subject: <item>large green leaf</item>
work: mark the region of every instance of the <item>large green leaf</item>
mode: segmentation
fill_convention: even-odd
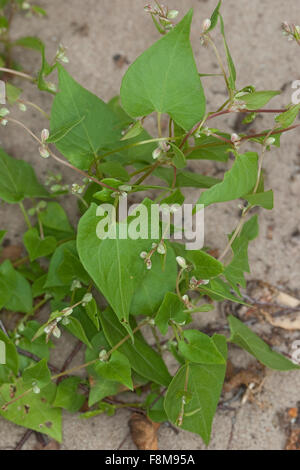
[[[9,203],[16,203],[21,201],[25,198],[31,198],[48,197],[49,195],[45,189],[38,181],[32,167],[26,162],[22,160],[17,160],[9,156],[0,148],[0,198]]]
[[[213,186],[213,187],[202,193],[198,201],[198,204],[203,204],[207,206],[214,203],[224,202],[240,198],[245,195],[250,193],[253,189],[257,180],[258,162],[258,155],[253,152],[249,152],[237,156],[234,164],[230,170],[224,174],[224,180],[220,183]]]
[[[0,265],[0,306],[15,312],[30,313],[32,310],[32,293],[30,285],[26,279],[19,272],[15,270],[10,261],[6,260]]]
[[[103,148],[121,138],[121,130],[118,126],[118,120],[108,105],[99,98],[84,88],[75,81],[61,65],[58,65],[59,83],[59,91],[54,100],[51,115],[51,119],[50,123],[51,133],[54,134],[61,129],[69,126],[69,131],[60,140],[56,142],[56,146],[61,153],[73,164],[79,168],[83,169],[87,169],[97,155],[99,149]],[[78,124],[72,127],[70,124],[76,122],[77,120]]]
[[[202,119],[205,111],[205,99],[199,75],[196,66],[189,38],[193,13],[191,9],[180,23],[170,32],[154,44],[137,59],[129,68],[124,77],[121,89],[121,97],[123,106],[126,112],[133,117],[137,117],[147,115],[154,111],[161,113],[168,113],[176,123],[186,130],[190,129],[195,123]]]
[[[24,385],[21,379],[15,384],[5,384],[0,387],[0,415],[6,419],[16,424],[48,435],[54,439],[60,442],[62,441],[62,418],[60,409],[52,407],[51,404],[55,396],[56,388],[54,384],[50,384],[41,390],[41,393],[37,394],[31,392],[8,406],[6,410],[1,409],[1,406],[12,400],[12,398],[20,396],[30,388]]]
[[[219,351],[213,340],[207,335],[197,330],[186,330],[183,335],[185,340],[180,340],[178,344],[179,352],[188,360],[195,363],[206,364],[225,364],[225,360],[223,356]]]
[[[135,335],[134,343],[129,339],[117,349],[126,356],[129,361],[132,368],[134,370],[143,377],[158,384],[166,386],[168,385],[171,379],[170,375],[164,362],[160,355],[145,342],[141,335]],[[126,336],[127,332],[118,321],[111,309],[108,309],[101,313],[101,323],[106,337],[112,347],[118,343]]]
[[[169,419],[173,423],[178,425],[178,418],[183,412],[181,428],[196,433],[200,435],[205,443],[208,444],[210,439],[212,423],[222,389],[226,367],[225,363],[221,365],[206,365],[190,363],[181,367],[173,379],[166,393],[164,406]],[[215,335],[212,339],[226,362],[227,357],[227,349],[225,336]]]
[[[284,371],[295,369],[300,369],[300,366],[293,363],[287,358],[275,351],[253,332],[243,323],[232,315],[228,317],[231,333],[230,341],[236,344],[251,354],[263,364],[272,369]]]

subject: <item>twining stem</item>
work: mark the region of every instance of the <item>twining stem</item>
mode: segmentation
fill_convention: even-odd
[[[200,121],[194,126],[190,130],[184,137],[180,145],[181,149],[187,141],[197,130],[203,126],[205,122],[220,116],[232,113],[267,113],[280,114],[286,111],[286,109],[258,109],[254,110],[242,109],[238,110],[238,111],[230,109],[225,109],[227,110],[220,110],[214,113],[212,113],[208,114],[205,118]],[[246,138],[252,138],[253,136],[249,136]],[[255,136],[256,137],[261,136],[261,134]],[[242,138],[245,139],[246,137]]]
[[[2,72],[11,74],[24,78],[33,82],[35,82],[35,78],[31,76],[28,74],[15,70],[3,67],[0,67],[0,72]]]
[[[88,362],[64,371],[51,377],[51,380],[56,380],[56,379],[65,375],[71,375],[72,373],[77,371],[83,368],[85,368],[99,361],[99,357],[95,359]],[[127,341],[127,340],[131,338],[131,334],[128,334],[108,351],[106,355],[107,359],[111,356],[111,354],[115,351]],[[151,320],[147,319],[143,321],[131,332],[134,334],[139,331],[142,327],[149,323],[149,322]]]
[[[212,47],[216,56],[218,63],[223,75],[227,89],[229,94],[230,100],[232,99],[232,91],[230,87],[228,78],[222,61],[221,57],[217,48],[213,40],[209,34],[207,32],[205,36]]]
[[[18,102],[28,106],[30,106],[40,112],[46,119],[50,120],[50,117],[41,107],[34,103],[30,101],[22,99],[19,99]]]
[[[106,184],[100,181],[79,168],[77,168],[70,163],[62,159],[55,155],[53,151],[47,147],[47,149],[50,155],[57,161],[61,164],[68,167],[72,169],[83,176],[84,177],[89,179],[93,181],[97,184],[103,187],[107,188],[115,192],[119,191],[117,189]],[[22,123],[22,122],[10,117],[6,117],[7,120],[16,124],[20,126],[28,132],[41,146],[45,145],[27,126]]]
[[[32,227],[31,223],[28,216],[27,211],[26,211],[24,206],[21,200],[19,203],[19,206],[24,217],[26,223],[29,229],[33,228]]]
[[[234,241],[238,236],[243,226],[246,214],[246,211],[243,211],[242,215],[238,224],[235,230],[226,247],[222,253],[219,257],[219,261],[222,261],[227,254],[231,247]]]

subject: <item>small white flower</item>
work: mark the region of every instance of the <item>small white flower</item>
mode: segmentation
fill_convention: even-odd
[[[188,303],[189,301],[189,299],[188,294],[187,296],[186,294],[182,296],[182,299],[184,303]]]
[[[43,158],[47,158],[51,155],[50,154],[47,149],[46,147],[42,146],[40,147],[39,148],[39,152],[41,157]]]
[[[40,388],[36,385],[34,385],[32,389],[33,391],[33,393],[38,394],[40,393]]]
[[[211,136],[211,132],[209,128],[208,127],[204,127],[206,128],[203,128],[202,132],[207,136],[209,136],[207,137]]]
[[[186,269],[187,268],[187,264],[185,259],[183,257],[179,256],[178,257],[177,255],[176,260],[178,264],[182,269]]]
[[[168,18],[170,19],[174,19],[178,16],[179,12],[178,10],[170,10],[167,15]]]
[[[148,253],[144,251],[140,253],[140,257],[143,259],[146,259],[148,254]]]
[[[61,322],[63,325],[68,325],[70,323],[70,319],[66,317],[64,317]]]
[[[156,325],[155,324],[155,322],[154,318],[150,318],[148,321],[148,324],[152,326]]]
[[[29,2],[25,1],[22,3],[22,8],[23,10],[27,10],[31,8],[31,6]]]
[[[74,194],[82,194],[84,190],[84,186],[80,186],[79,184],[75,183],[73,183],[71,187],[71,192]]]
[[[6,126],[8,122],[6,119],[2,119],[1,121],[1,125]]]
[[[55,84],[51,82],[47,82],[46,84],[49,90],[53,92],[56,92],[57,90],[56,86]]]
[[[203,30],[203,32],[204,32],[208,31],[211,26],[211,20],[209,19],[205,19],[202,26]]]
[[[159,148],[164,152],[168,152],[170,149],[171,148],[169,144],[165,141],[161,141],[159,144]]]

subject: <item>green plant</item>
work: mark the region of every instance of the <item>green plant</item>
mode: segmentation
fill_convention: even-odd
[[[57,67],[59,84],[52,106],[49,131],[45,128],[38,137],[23,123],[11,117],[5,107],[0,110],[2,124],[22,126],[38,144],[41,157],[54,159],[78,173],[70,192],[77,196],[81,218],[75,231],[57,199],[70,191],[58,175],[49,174],[46,187],[39,183],[33,170],[27,163],[14,159],[0,150],[0,196],[6,203],[18,205],[28,226],[23,239],[28,256],[13,263],[6,259],[0,266],[0,307],[6,312],[17,312],[17,322],[8,333],[1,322],[0,339],[6,346],[6,364],[0,367],[0,414],[13,422],[47,434],[61,442],[61,409],[78,412],[88,396],[89,411],[80,415],[85,418],[106,412],[112,415],[117,408],[127,406],[144,411],[154,421],[170,421],[181,428],[199,434],[205,443],[209,442],[212,423],[222,389],[227,361],[227,345],[233,343],[246,350],[263,364],[276,370],[300,369],[298,365],[273,350],[236,317],[229,316],[230,338],[217,333],[211,337],[198,330],[188,328],[194,316],[213,310],[213,301],[227,300],[245,304],[240,288],[246,286],[244,273],[249,272],[248,243],[258,236],[258,215],[248,217],[253,207],[273,208],[273,192],[264,188],[263,161],[272,146],[280,146],[280,135],[299,126],[293,123],[299,113],[300,105],[289,106],[285,109],[265,109],[266,105],[279,91],[256,91],[252,85],[237,90],[235,68],[225,36],[220,1],[210,19],[204,22],[201,42],[210,46],[216,55],[229,97],[217,110],[207,111],[201,77],[211,75],[198,73],[189,39],[192,10],[174,27],[177,11],[164,9],[158,2],[156,8],[146,7],[162,37],[130,66],[123,80],[120,96],[106,103],[79,85],[56,59],[66,59],[62,49],[51,66],[46,61],[44,47],[40,48],[43,64],[37,79],[31,78],[42,90],[50,90],[44,78]],[[128,195],[147,190],[155,190],[155,199],[145,198],[136,213],[129,215],[125,222],[142,234],[140,214],[144,208],[152,223],[151,207],[158,202],[180,206],[184,203],[183,187],[204,188],[197,203],[205,206],[240,199],[244,200],[240,221],[228,238],[228,243],[218,260],[209,254],[207,249],[186,250],[183,244],[167,239],[167,230],[175,235],[175,222],[166,226],[161,222],[154,238],[149,223],[142,238],[124,237],[124,219],[111,226],[115,236],[99,236],[99,223],[108,222],[106,213],[98,213],[103,202],[116,209]],[[49,361],[53,338],[60,338],[61,330],[71,332],[86,348],[86,362],[79,366],[60,371]],[[233,134],[207,125],[218,116],[244,113],[247,123],[261,113],[274,113],[276,117],[273,127],[252,135]],[[234,156],[234,163],[221,180],[186,170],[187,161],[208,159],[226,163]],[[211,34],[219,23],[221,28],[227,60],[226,68]],[[172,353],[179,365],[177,372],[171,376],[162,356],[164,352]],[[156,113],[158,137],[151,137],[144,127],[151,113]],[[136,404],[126,404],[110,397],[129,390],[136,394]],[[147,325],[155,338],[154,348],[147,343],[141,331]],[[37,321],[36,316],[44,305],[50,314],[45,322]],[[242,150],[249,140],[260,147],[259,153]],[[150,174],[161,180],[161,185],[145,183]],[[145,384],[150,384],[147,399],[138,398]],[[83,379],[73,374],[84,368],[89,376]],[[162,118],[168,116],[168,136],[163,129]],[[32,204],[26,211],[23,199]],[[63,155],[64,159],[56,155],[54,147]],[[6,237],[3,229],[0,241]]]

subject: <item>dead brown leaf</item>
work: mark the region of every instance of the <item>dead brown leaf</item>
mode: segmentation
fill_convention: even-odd
[[[291,431],[290,435],[286,444],[285,450],[300,450],[300,429],[295,429]]]
[[[130,432],[133,441],[139,450],[158,450],[157,431],[161,423],[155,423],[145,416],[139,413],[133,413],[129,421]]]
[[[261,376],[257,372],[249,370],[241,370],[227,381],[225,382],[224,386],[224,390],[227,392],[231,391],[236,388],[240,387],[242,385],[248,386],[252,383],[256,384],[260,384],[261,382]]]
[[[47,450],[45,451],[54,450],[60,450],[60,445],[57,441],[53,440],[50,440],[49,443],[44,446],[43,444],[39,442],[35,445],[34,450]]]
[[[8,259],[13,262],[14,262],[20,258],[22,253],[22,245],[10,245],[5,247],[1,250],[0,259],[0,263]]]

